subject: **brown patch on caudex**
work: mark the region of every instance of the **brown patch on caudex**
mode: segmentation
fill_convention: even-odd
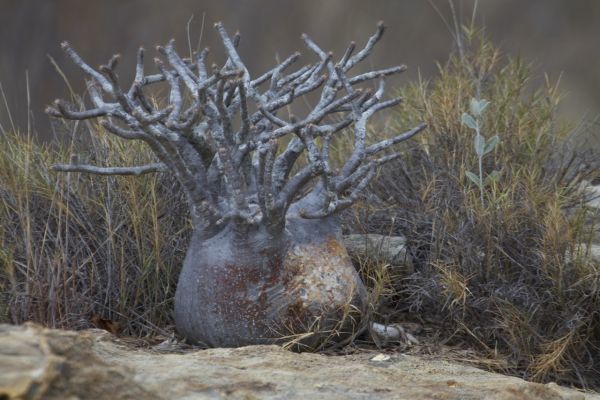
[[[217,311],[225,321],[244,320],[249,323],[272,323],[271,332],[279,334],[297,333],[310,327],[318,318],[330,319],[342,314],[339,309],[351,303],[356,294],[355,278],[349,258],[343,245],[333,237],[328,237],[320,244],[297,244],[290,247],[284,257],[270,256],[265,251],[258,259],[252,260],[262,265],[229,265],[223,268],[218,280],[217,296],[215,300]]]

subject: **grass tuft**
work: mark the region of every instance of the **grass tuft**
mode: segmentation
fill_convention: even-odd
[[[159,332],[172,323],[171,310],[177,276],[185,251],[190,230],[184,202],[171,180],[160,175],[136,177],[117,177],[99,178],[77,173],[55,173],[48,168],[69,158],[69,153],[80,154],[97,164],[116,165],[135,165],[151,160],[150,155],[140,144],[120,141],[100,132],[92,142],[84,140],[80,143],[41,145],[16,132],[0,136],[0,288],[3,294],[0,321],[19,323],[32,320],[52,327],[78,329],[95,326],[93,320],[104,319],[118,325],[120,333],[142,336]]]

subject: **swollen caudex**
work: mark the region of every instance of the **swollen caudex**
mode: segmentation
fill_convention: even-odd
[[[324,340],[346,340],[365,328],[360,317],[365,308],[366,291],[341,242],[338,213],[353,205],[381,166],[401,156],[392,147],[424,130],[424,124],[374,144],[367,144],[368,121],[375,113],[400,104],[401,98],[384,99],[384,77],[406,70],[402,65],[353,74],[354,67],[368,57],[385,30],[381,23],[360,50],[353,42],[337,61],[306,35],[301,36],[307,48],[317,58],[301,67],[293,68],[302,57],[296,52],[262,75],[252,76],[237,51],[241,37],[230,37],[221,23],[215,25],[228,59],[221,65],[208,65],[208,48],[186,59],[178,54],[173,41],[157,49],[161,57],[154,58],[155,72],[147,74],[144,49],[138,52],[134,80],[127,89],[118,79],[116,55],[96,71],[67,43],[62,43],[66,54],[86,75],[91,106],[76,107],[60,99],[46,110],[53,117],[75,120],[98,119],[104,130],[125,140],[143,140],[154,153],[158,162],[140,166],[98,166],[80,162],[52,166],[55,171],[109,175],[172,174],[185,194],[194,231],[179,280],[175,301],[175,316],[178,332],[192,342],[201,342],[214,346],[239,346],[248,344],[279,342],[291,334],[300,335],[299,347],[320,347]],[[338,169],[330,160],[330,144],[342,133],[354,136],[354,146]],[[293,116],[287,112],[289,106],[309,92],[317,95],[316,103],[305,115]],[[150,99],[150,89],[157,86],[167,88],[167,99]],[[373,80],[380,80],[373,91]]]

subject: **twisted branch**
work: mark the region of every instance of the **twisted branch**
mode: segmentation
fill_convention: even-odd
[[[383,100],[384,77],[403,72],[407,67],[400,65],[349,76],[349,71],[368,56],[385,31],[381,23],[362,49],[356,52],[356,43],[351,43],[339,60],[334,61],[332,54],[323,50],[305,34],[302,38],[309,50],[318,56],[316,61],[289,71],[300,58],[300,53],[294,53],[270,70],[254,79],[238,54],[239,34],[231,38],[221,23],[215,25],[228,58],[223,65],[207,68],[208,48],[187,59],[179,56],[172,40],[157,50],[164,57],[154,59],[158,72],[147,75],[144,64],[145,52],[141,47],[137,54],[134,80],[126,90],[121,87],[116,72],[118,56],[113,57],[96,71],[66,42],[61,47],[87,77],[92,108],[80,109],[62,100],[55,101],[46,111],[53,117],[75,120],[99,119],[102,127],[112,134],[127,140],[142,140],[152,149],[159,162],[137,167],[100,167],[75,163],[54,165],[54,171],[81,172],[105,175],[135,175],[170,171],[179,181],[187,197],[196,228],[210,235],[228,223],[244,226],[255,224],[283,227],[289,207],[297,202],[300,216],[306,218],[325,218],[353,204],[375,174],[377,167],[398,157],[397,151],[374,159],[376,154],[412,137],[424,129],[422,125],[375,144],[367,145],[367,122],[376,112],[397,105],[402,99]],[[330,144],[337,134],[347,128],[354,129],[354,149],[339,172],[330,163]],[[320,89],[320,99],[310,112],[300,118],[279,116],[278,111],[298,98]],[[167,85],[170,93],[167,104],[147,99],[145,88],[151,85]],[[374,79],[381,79],[376,93],[356,86]],[[291,175],[302,154],[307,154],[308,164]],[[284,149],[279,151],[279,139],[293,135]]]

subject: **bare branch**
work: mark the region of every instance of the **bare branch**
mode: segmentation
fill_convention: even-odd
[[[346,209],[354,204],[358,200],[359,196],[366,188],[374,176],[376,171],[375,167],[371,167],[360,181],[346,198],[338,200],[330,205],[329,208],[312,213],[305,211],[300,214],[302,217],[307,219],[324,218]]]
[[[243,71],[245,79],[249,79],[249,74],[247,69],[238,54],[235,45],[225,30],[221,22],[215,23],[215,27],[220,35],[226,51],[234,66],[239,69]]]
[[[271,122],[276,125],[281,127],[289,125],[286,122],[280,119],[273,114],[271,113],[263,107],[260,107],[260,112]]]
[[[275,207],[282,210],[286,210],[292,202],[297,194],[301,191],[304,186],[308,184],[311,180],[323,171],[316,169],[311,166],[306,166],[291,178],[288,181],[279,193]]]
[[[79,172],[100,175],[132,175],[137,176],[150,173],[167,172],[168,168],[162,163],[156,163],[147,165],[132,167],[101,167],[83,164],[58,164],[51,166],[52,170],[59,172]]]
[[[195,81],[195,77],[189,67],[185,65],[183,61],[175,51],[174,46],[174,41],[172,38],[164,49],[170,64],[175,70],[182,79],[184,83],[187,87],[191,95],[196,99],[198,95],[197,90],[197,82]]]
[[[420,124],[420,125],[393,138],[382,141],[376,144],[372,145],[367,148],[365,152],[367,155],[371,155],[375,154],[396,144],[407,140],[411,138],[426,128],[428,126],[425,124]]]
[[[205,60],[207,56],[209,51],[207,47],[199,53],[196,61],[198,73],[199,80],[204,82],[207,78],[207,73],[205,64]]]
[[[74,49],[71,48],[68,42],[64,42],[60,44],[62,48],[78,67],[84,71],[88,75],[101,85],[102,89],[107,93],[112,94],[113,90],[112,86],[109,81],[83,61],[83,60]]]
[[[171,71],[166,68],[161,60],[155,57],[155,63],[165,77],[169,84],[171,89],[169,103],[173,107],[170,113],[167,121],[167,125],[177,122],[179,119],[180,115],[183,105],[183,100],[181,94],[179,83],[178,79]]]
[[[346,64],[352,55],[356,47],[356,42],[352,41],[347,48],[344,54],[338,63],[338,67],[339,66],[343,68]]]
[[[377,42],[380,40],[384,32],[385,28],[384,24],[380,21],[377,26],[377,30],[369,39],[365,47],[352,57],[348,61],[344,66],[344,70],[347,71],[368,56]]]
[[[359,91],[347,95],[339,99],[320,109],[316,109],[303,120],[294,124],[287,124],[271,132],[263,134],[258,140],[263,143],[286,135],[310,124],[316,123],[333,110],[338,107],[351,101],[360,95]]]
[[[273,186],[276,193],[282,189],[295,162],[304,150],[304,145],[301,139],[295,136],[288,144],[286,149],[275,161],[273,169]]]
[[[239,87],[241,122],[242,125],[238,135],[236,135],[236,144],[240,144],[246,141],[249,133],[251,124],[249,118],[247,102],[247,98],[245,86],[244,82],[240,81],[239,83]]]
[[[330,62],[332,55],[331,53],[327,53],[320,48],[316,43],[309,38],[307,34],[302,34],[302,38],[309,49],[316,53],[322,61],[323,64],[326,65],[329,71],[329,75],[332,76],[334,75],[334,66]]]
[[[113,123],[109,120],[103,120],[99,122],[101,126],[108,131],[122,138],[130,140],[139,139],[143,139],[148,136],[142,131],[136,131],[125,129]]]
[[[75,111],[71,110],[72,106],[66,103],[65,101],[56,99],[54,103],[54,107],[50,106],[46,108],[46,112],[51,115],[55,117],[65,118],[73,120],[81,120],[102,117],[108,115],[112,111],[111,108],[105,107],[101,107],[93,109],[82,111]]]
[[[300,52],[296,52],[290,56],[274,68],[252,81],[251,84],[254,88],[255,87],[265,82],[270,79],[274,80],[278,78],[278,75],[298,60],[300,56]]]
[[[296,71],[286,76],[281,78],[277,83],[277,87],[282,87],[290,83],[295,82],[297,87],[297,85],[310,77],[312,73],[318,66],[318,65],[307,65],[302,67]]]
[[[407,67],[403,65],[397,66],[375,71],[368,72],[354,77],[349,79],[349,83],[353,85],[377,78],[381,78],[387,76],[399,73],[406,71]]]
[[[153,124],[157,122],[167,122],[163,120],[165,120],[173,111],[174,106],[170,105],[151,114],[146,113],[141,107],[134,108],[131,114],[133,116],[143,125],[148,125]]]
[[[384,28],[382,23],[359,52],[351,42],[337,63],[331,53],[325,51],[306,35],[301,36],[308,49],[317,55],[318,60],[288,73],[288,69],[300,59],[298,51],[253,80],[238,51],[240,35],[229,36],[221,22],[215,25],[227,57],[225,64],[207,69],[208,48],[187,59],[179,55],[172,40],[156,50],[163,56],[155,59],[157,72],[147,75],[144,69],[144,51],[141,47],[137,54],[134,80],[127,91],[122,90],[115,70],[119,57],[114,56],[96,72],[66,43],[62,44],[66,53],[90,80],[88,86],[92,107],[75,107],[63,101],[57,101],[47,108],[47,113],[54,117],[76,120],[100,118],[100,124],[109,132],[124,139],[145,141],[161,163],[137,167],[97,167],[75,163],[54,166],[57,171],[74,171],[110,175],[171,171],[179,182],[188,200],[194,223],[200,230],[213,233],[232,221],[239,225],[262,222],[278,229],[285,225],[286,212],[293,203],[295,212],[305,208],[304,216],[308,218],[325,218],[351,205],[373,176],[377,167],[400,156],[390,148],[412,137],[425,128],[421,125],[389,139],[367,146],[367,128],[369,120],[375,113],[398,104],[401,98],[383,99],[385,86],[382,78],[405,70],[404,65],[374,70],[350,76],[349,70],[368,56],[383,34]],[[330,148],[334,135],[349,127],[354,128],[354,148],[339,172],[330,161]],[[284,118],[277,113],[297,99],[314,91],[320,91],[317,102],[303,118]],[[147,98],[146,85],[165,82],[169,89],[168,103]],[[292,176],[293,167],[304,153],[309,163]],[[380,79],[377,91],[358,87],[374,79]],[[278,155],[279,142],[287,135],[292,136],[284,150]],[[385,150],[385,155],[375,158]]]

